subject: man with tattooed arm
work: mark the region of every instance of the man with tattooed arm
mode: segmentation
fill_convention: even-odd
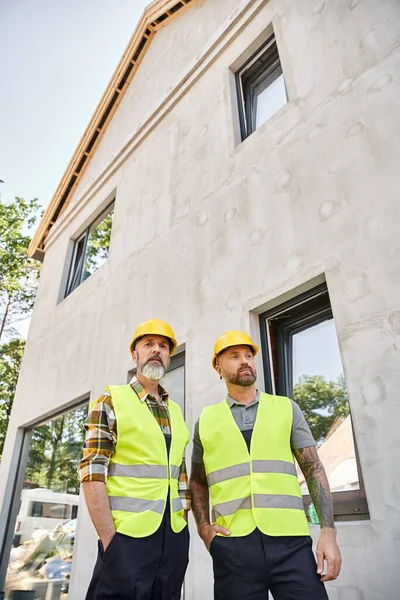
[[[226,383],[228,394],[222,402],[205,408],[195,427],[190,485],[192,508],[200,535],[213,559],[215,600],[267,600],[269,590],[275,600],[328,600],[323,582],[336,579],[340,573],[341,557],[336,540],[332,498],[326,474],[318,456],[314,439],[298,405],[288,398],[268,395],[257,391],[254,357],[258,349],[249,336],[239,331],[228,331],[218,339],[214,347],[213,366]],[[317,565],[312,552],[312,543],[303,507],[302,496],[295,468],[293,454],[304,475],[321,524],[321,531],[316,550]],[[210,499],[212,507],[212,523],[210,519]]]

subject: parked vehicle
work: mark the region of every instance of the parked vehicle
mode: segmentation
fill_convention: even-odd
[[[78,507],[79,496],[71,494],[54,492],[52,490],[41,488],[22,490],[20,510],[17,519],[15,534],[15,545],[46,535],[57,526],[61,526],[66,520],[76,519]]]

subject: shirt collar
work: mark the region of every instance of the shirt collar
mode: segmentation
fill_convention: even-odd
[[[154,398],[140,383],[136,376],[133,376],[129,383],[136,394],[139,398],[142,403],[149,397]],[[159,384],[159,388],[160,401],[167,402],[169,398],[168,392]]]
[[[248,407],[258,403],[260,398],[260,393],[257,389],[257,393],[255,397],[249,404],[245,405],[242,403],[235,400],[228,394],[226,397],[226,401],[230,409],[231,408],[235,405],[235,406]]]

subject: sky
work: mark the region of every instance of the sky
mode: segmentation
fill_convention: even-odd
[[[337,336],[333,319],[330,319],[294,335],[293,340],[293,384],[297,383],[299,379],[302,375],[322,375],[328,381],[336,380],[343,372],[343,370]]]
[[[5,183],[0,186],[1,197],[7,202],[19,195],[29,199],[37,196],[44,208],[48,205],[90,119],[118,63],[140,17],[149,0],[67,0],[3,0],[0,4],[0,140],[0,177]]]
[[[2,200],[9,203],[16,195],[27,199],[38,198],[43,208],[47,207],[142,14],[149,0],[71,0],[1,0],[0,10],[0,177],[4,182],[0,187]],[[29,322],[28,318],[17,325],[21,335],[26,338]]]

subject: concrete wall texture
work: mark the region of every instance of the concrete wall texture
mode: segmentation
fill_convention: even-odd
[[[200,0],[157,33],[77,189],[70,206],[51,231],[46,248],[46,256],[0,472],[0,502],[4,492],[17,431],[44,415],[49,415],[86,394],[95,399],[109,383],[124,383],[130,364],[128,346],[135,324],[154,315],[171,322],[186,351],[186,415],[190,428],[205,405],[223,398],[224,387],[210,367],[212,344],[218,335],[229,328],[243,328],[259,339],[258,313],[280,300],[325,278],[328,285],[349,393],[355,431],[371,519],[337,524],[343,559],[342,575],[328,587],[331,600],[397,600],[400,596],[399,554],[400,550],[399,396],[400,310],[400,166],[400,3],[396,0],[304,0]],[[239,144],[237,109],[232,66],[273,26],[290,102],[247,139]],[[66,299],[59,301],[72,239],[116,192],[116,205],[109,260]],[[70,596],[71,600],[83,600],[95,554],[96,538],[82,502]],[[186,600],[212,598],[212,564],[192,525],[191,559],[186,584]],[[259,359],[259,387],[263,386],[262,363]]]

